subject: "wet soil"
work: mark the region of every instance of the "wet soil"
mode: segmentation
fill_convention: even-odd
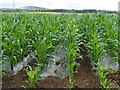
[[[76,62],[80,63],[80,67],[76,67],[75,70],[79,71],[78,72],[74,74],[74,87],[77,88],[99,88],[100,86],[99,80],[98,79],[96,75],[96,73],[93,69],[92,71],[92,67],[90,63],[91,63],[89,58],[85,55],[87,55],[87,51],[84,46],[80,46],[81,54],[83,55],[83,59],[76,59]],[[2,77],[2,88],[30,88],[29,84],[26,82],[28,78],[28,77],[25,71],[23,69],[16,74],[17,75],[12,75],[8,73]],[[66,88],[68,84],[68,77],[67,77],[63,79],[57,77],[49,76],[42,80],[39,80],[37,85],[35,86],[38,88],[44,89],[45,88]],[[120,84],[120,72],[115,73],[114,75],[110,75],[109,78],[113,80],[117,83]],[[36,60],[33,60],[28,64],[33,67],[37,66],[35,64]]]

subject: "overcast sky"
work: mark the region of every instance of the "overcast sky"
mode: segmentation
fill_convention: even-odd
[[[81,9],[79,10],[84,9],[90,9],[105,10],[118,10],[118,4],[119,0],[0,0],[0,8],[13,8],[13,1],[15,1],[15,6],[16,8],[20,7],[29,6],[36,6],[52,9]]]

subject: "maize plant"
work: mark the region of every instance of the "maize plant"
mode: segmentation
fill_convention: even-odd
[[[78,44],[83,43],[89,52],[87,54],[94,63],[98,63],[99,58],[103,57],[106,55],[110,56],[115,61],[120,63],[119,60],[120,55],[118,53],[120,44],[119,43],[119,39],[118,22],[117,15],[115,14],[111,14],[99,12],[97,13],[93,13],[85,14],[87,13],[81,14],[47,14],[39,13],[33,14],[35,13],[27,14],[22,13],[17,14],[13,13],[13,14],[6,13],[2,13],[2,32],[1,31],[0,33],[2,33],[2,44],[1,43],[2,49],[2,60],[5,62],[9,62],[12,70],[16,64],[17,64],[23,60],[23,58],[30,54],[31,52],[35,52],[35,53],[37,57],[37,65],[42,64],[43,66],[47,66],[49,61],[53,54],[54,50],[54,48],[58,46],[58,45],[62,45],[67,53],[67,56],[66,53],[64,58],[68,60],[63,60],[63,62],[67,63],[66,69],[68,69],[69,73],[69,87],[72,88],[74,84],[73,82],[74,82],[73,78],[74,72],[73,70],[75,65],[78,65],[75,60],[78,55],[77,52],[81,52],[78,49]],[[97,72],[99,77],[101,77],[100,75],[103,71],[99,68]],[[100,80],[101,84],[103,84],[102,80]],[[104,73],[103,75],[105,77],[106,77]]]

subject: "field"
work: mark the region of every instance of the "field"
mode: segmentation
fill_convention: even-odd
[[[99,13],[79,14],[68,14],[60,13],[62,14],[42,13],[32,13],[26,14],[22,13],[16,14],[2,13],[2,53],[3,53],[1,62],[3,66],[2,70],[3,74],[2,79],[3,77],[3,83],[2,81],[3,88],[120,88],[120,75],[119,64],[120,62],[118,56],[118,43],[119,45],[118,36],[118,18],[117,14],[108,14],[100,12]]]

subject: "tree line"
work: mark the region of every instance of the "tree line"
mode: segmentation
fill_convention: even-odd
[[[43,9],[45,10],[40,9],[36,10],[38,9],[0,9],[1,12],[25,12],[23,11],[28,12],[57,12],[70,13],[95,13],[99,12],[112,13],[117,13],[117,11],[113,11],[103,10],[89,9],[80,10],[70,9]]]

